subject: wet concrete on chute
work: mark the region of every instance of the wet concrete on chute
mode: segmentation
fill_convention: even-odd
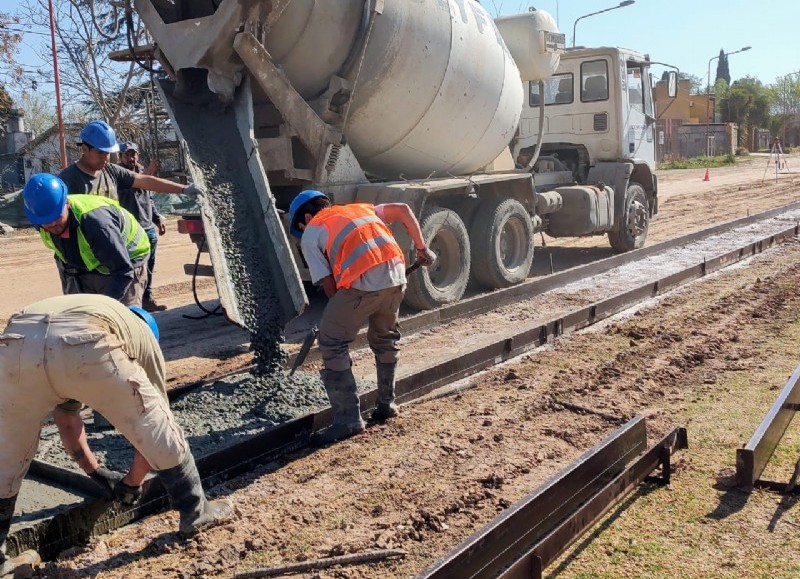
[[[317,372],[298,372],[292,377],[287,376],[285,365],[286,357],[280,346],[283,340],[280,305],[270,273],[274,257],[267,254],[271,247],[263,222],[263,209],[247,164],[248,158],[232,112],[214,107],[180,106],[178,121],[196,167],[202,172],[206,190],[204,202],[213,215],[243,325],[250,335],[256,368],[252,372],[228,377],[191,392],[171,404],[178,423],[183,429],[193,453],[199,458],[266,431],[282,423],[327,406],[328,400]],[[115,431],[94,429],[90,412],[85,412],[89,444],[101,463],[115,470],[127,471],[133,453],[131,445]],[[50,425],[43,429],[37,458],[62,467],[76,469],[74,462],[63,450],[54,426]],[[360,383],[360,390],[374,387],[374,383]],[[186,340],[192,340],[189,327]]]

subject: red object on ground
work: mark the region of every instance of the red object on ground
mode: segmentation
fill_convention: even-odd
[[[704,181],[710,181],[709,174],[709,170],[710,169],[706,168],[705,173],[703,180]]]

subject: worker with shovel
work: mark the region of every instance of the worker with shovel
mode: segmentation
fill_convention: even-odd
[[[208,525],[231,518],[234,507],[226,500],[207,501],[194,460],[184,435],[169,408],[165,390],[165,363],[158,342],[158,328],[152,316],[140,307],[127,308],[118,301],[102,295],[79,294],[53,297],[34,303],[12,317],[0,339],[0,433],[0,506],[0,577],[11,572],[17,561],[5,558],[5,544],[22,481],[36,452],[42,422],[54,406],[70,398],[82,400],[102,413],[136,449],[131,469],[115,486],[114,495],[125,504],[133,504],[141,493],[141,485],[152,466],[180,516],[179,531],[187,537]]]
[[[327,196],[319,191],[308,190],[301,193],[292,201],[289,213],[290,233],[301,241],[301,250],[308,265],[313,284],[321,284],[329,299],[319,327],[319,347],[324,363],[322,379],[331,404],[334,419],[331,427],[313,436],[311,444],[322,445],[362,432],[364,427],[348,348],[365,322],[369,323],[367,337],[376,359],[378,391],[378,403],[371,419],[385,420],[398,414],[395,399],[395,372],[399,349],[396,343],[399,339],[398,312],[404,293],[406,278],[404,254],[387,225],[398,221],[405,227],[415,245],[417,262],[423,266],[430,266],[437,257],[426,245],[419,223],[408,205],[401,203],[391,203],[379,205],[357,204],[333,206]]]

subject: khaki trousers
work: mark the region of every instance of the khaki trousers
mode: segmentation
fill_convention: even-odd
[[[399,349],[397,342],[401,336],[398,321],[398,312],[404,293],[404,286],[396,286],[377,291],[367,292],[355,289],[345,289],[337,291],[327,304],[320,323],[318,341],[325,368],[335,371],[344,371],[351,367],[349,347],[364,324],[369,323],[367,336],[369,344],[375,355],[376,361],[384,363],[397,363]]]
[[[68,399],[80,400],[100,412],[147,460],[155,470],[169,469],[181,463],[188,449],[183,432],[175,421],[164,395],[150,382],[144,369],[124,353],[118,337],[91,326],[83,316],[64,314],[53,315],[21,314],[12,318],[4,333],[0,335],[0,441],[0,499],[16,495],[37,449],[42,422],[54,406]]]

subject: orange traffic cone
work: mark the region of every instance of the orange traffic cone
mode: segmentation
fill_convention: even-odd
[[[706,168],[705,173],[703,180],[704,181],[710,181],[709,174],[709,170],[710,169]]]

